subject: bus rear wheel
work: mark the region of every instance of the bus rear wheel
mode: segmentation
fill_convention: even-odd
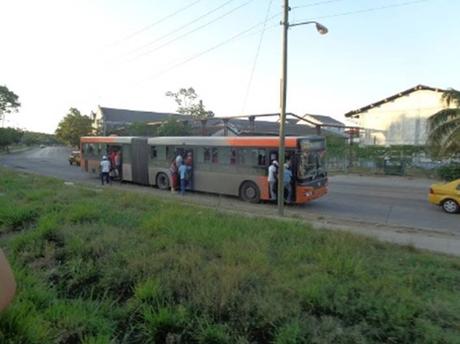
[[[257,203],[260,201],[260,191],[258,187],[255,183],[250,181],[246,181],[241,185],[240,190],[240,198],[246,202]]]
[[[164,190],[166,190],[170,188],[169,178],[167,174],[165,173],[159,173],[156,178],[156,183],[159,189]]]

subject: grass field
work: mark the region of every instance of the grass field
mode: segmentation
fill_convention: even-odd
[[[12,305],[0,317],[0,343],[310,343],[460,343],[460,259],[417,251],[410,247],[402,248],[341,232],[313,230],[303,222],[239,217],[203,208],[181,205],[180,201],[166,201],[147,195],[66,185],[58,180],[0,170],[0,244],[11,260],[18,283],[18,293]]]

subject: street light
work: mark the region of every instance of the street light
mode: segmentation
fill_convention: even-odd
[[[285,131],[286,109],[287,87],[287,65],[288,31],[289,27],[311,24],[315,24],[317,31],[322,35],[327,34],[328,30],[325,26],[315,21],[308,21],[291,24],[289,24],[289,0],[281,0],[284,2],[283,15],[283,19],[281,23],[283,27],[282,34],[282,61],[280,102],[280,118],[279,141],[279,146],[278,159],[279,163],[278,176],[278,194],[277,196],[278,212],[280,216],[284,216],[284,174],[285,152]]]

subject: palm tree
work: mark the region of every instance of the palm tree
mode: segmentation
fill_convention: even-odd
[[[460,153],[460,91],[449,89],[443,94],[442,99],[448,107],[440,111],[428,118],[428,126],[429,130],[428,141],[427,143],[432,147],[436,155],[444,155]]]

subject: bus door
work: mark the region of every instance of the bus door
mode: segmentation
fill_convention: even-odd
[[[107,148],[107,155],[111,163],[112,171],[113,175],[111,176],[116,180],[122,181],[122,166],[123,162],[122,145],[108,145]]]
[[[186,188],[189,190],[193,190],[193,173],[194,169],[193,158],[193,150],[191,149],[185,149],[183,155],[183,160],[185,164],[188,168],[186,180],[187,180],[187,184]]]
[[[149,185],[148,165],[149,147],[147,143],[147,138],[133,138],[131,146],[131,159],[132,177],[132,181],[136,183],[145,185]]]

